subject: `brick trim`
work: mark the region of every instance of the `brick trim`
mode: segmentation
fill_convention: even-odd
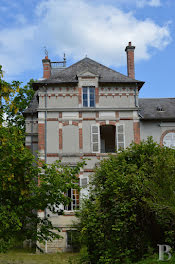
[[[103,122],[99,122],[100,126],[106,125],[106,121],[101,121]]]
[[[97,86],[95,89],[95,96],[96,104],[100,103],[99,102],[99,88]]]
[[[109,125],[111,125],[115,126],[116,124],[117,123],[113,121],[109,121]]]
[[[62,123],[64,127],[65,126],[69,125],[69,122],[67,121]]]
[[[77,126],[78,126],[79,123],[78,122],[72,121],[72,125]]]
[[[119,119],[122,120],[133,120],[133,117],[129,117],[127,118],[123,117]]]
[[[58,121],[58,118],[47,118],[47,121]]]
[[[128,96],[126,97],[130,96],[134,96],[134,93],[101,93],[98,95],[103,96],[114,96],[112,97],[117,96],[121,96],[119,97],[124,96]]]
[[[163,132],[160,138],[160,145],[163,146],[163,140],[166,135],[166,134],[171,133],[175,133],[175,129],[173,130],[174,129],[170,130],[167,130]]]
[[[62,128],[59,128],[59,150],[62,150],[63,141],[62,134]]]
[[[78,103],[81,104],[82,104],[82,88],[78,88]]]
[[[138,122],[133,122],[134,137],[134,142],[137,144],[141,143],[140,142],[140,123]]]
[[[109,125],[114,125],[115,126],[117,122],[118,121],[109,121],[109,123],[106,122],[108,121],[101,121],[103,122],[98,122],[100,126]]]
[[[63,123],[62,122],[63,126],[68,126],[69,124],[70,126],[69,121],[64,122]],[[79,123],[75,121],[74,122],[73,120],[71,125],[78,126]]]
[[[115,115],[118,120],[119,118],[119,112],[115,112]]]
[[[96,118],[83,118],[83,121],[96,120]]]
[[[47,157],[58,157],[59,156],[58,153],[47,153]]]
[[[31,150],[31,145],[26,145],[25,147],[30,150]]]
[[[83,156],[96,156],[96,153],[84,153]]]
[[[94,169],[84,169],[84,172],[94,172]]]
[[[79,128],[79,148],[82,149],[83,147],[83,141],[82,128]]]

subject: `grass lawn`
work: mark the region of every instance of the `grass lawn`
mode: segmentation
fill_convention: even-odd
[[[159,264],[157,263],[163,264],[161,263],[175,264],[175,255],[173,256],[171,260],[167,261],[159,261],[158,259],[158,255],[157,255],[154,257],[145,259],[145,260],[135,263],[138,264]]]
[[[15,250],[16,251],[8,251],[10,252],[3,254],[2,252],[0,255],[0,264],[67,264],[65,263],[70,264],[68,263],[74,264],[78,256],[78,254],[74,253],[66,253],[46,254],[36,254],[23,251],[19,251]],[[68,261],[71,259],[72,262]]]
[[[0,253],[0,264],[67,264],[76,264],[79,254],[75,253],[67,253],[47,254],[36,254],[23,251],[20,251],[14,250],[13,251],[9,251],[9,252],[4,254]],[[153,264],[164,263],[166,262],[158,261],[158,256],[154,256],[156,257],[149,258],[139,262],[132,264]],[[175,256],[173,256],[172,259],[165,263],[171,264],[175,264]]]

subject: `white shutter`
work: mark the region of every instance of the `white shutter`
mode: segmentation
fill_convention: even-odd
[[[88,182],[88,178],[81,178],[80,181],[81,185],[80,196],[80,203],[81,201],[81,200],[88,197],[89,193]]]
[[[118,124],[120,125],[116,125],[116,141],[117,151],[121,149],[124,149],[125,147],[125,129],[124,124]]]
[[[99,125],[97,124],[95,125],[91,125],[91,145],[92,153],[99,153],[100,151],[100,132]]]
[[[87,183],[87,178],[82,178],[81,181],[81,185],[79,185],[83,188],[87,187],[88,181]]]

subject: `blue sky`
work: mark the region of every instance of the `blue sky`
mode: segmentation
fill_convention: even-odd
[[[175,55],[175,0],[29,0],[20,0],[16,1],[8,0],[0,0],[0,62],[5,72],[5,79],[9,81],[16,80],[26,82],[32,78],[37,79],[42,77],[42,59],[44,56],[44,45],[48,48],[49,58],[53,61],[61,60],[65,51],[67,58],[67,66],[87,56],[126,75],[126,55],[124,50],[126,45],[130,40],[136,46],[135,55],[135,64],[136,78],[146,82],[140,93],[140,97],[175,97],[174,71]]]

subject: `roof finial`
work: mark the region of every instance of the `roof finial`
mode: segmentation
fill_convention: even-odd
[[[64,52],[63,61],[63,66],[66,67],[66,54]]]
[[[48,51],[45,45],[44,47],[45,57],[48,57]]]
[[[87,54],[86,53],[85,58],[87,58]]]
[[[64,52],[64,55],[63,60],[66,61],[66,56]]]

